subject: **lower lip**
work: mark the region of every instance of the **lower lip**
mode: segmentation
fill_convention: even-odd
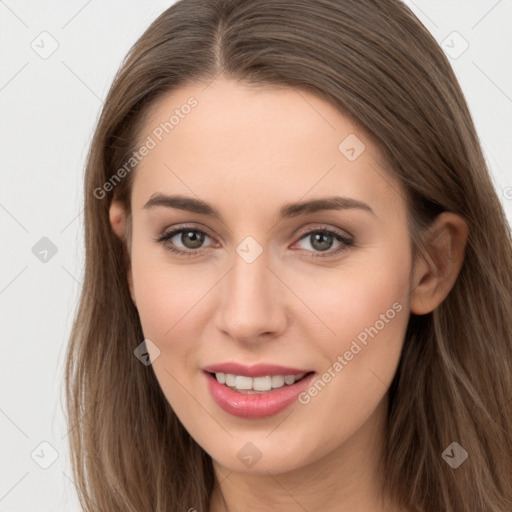
[[[311,373],[293,385],[284,385],[283,387],[259,394],[246,394],[237,392],[233,390],[225,385],[218,382],[215,377],[204,371],[207,381],[207,386],[215,402],[225,411],[234,416],[245,418],[256,419],[263,418],[275,415],[283,411],[295,401],[300,393],[306,390],[316,373]]]

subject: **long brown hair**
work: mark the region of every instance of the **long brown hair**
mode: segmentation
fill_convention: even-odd
[[[180,0],[160,15],[133,46],[116,76],[107,97],[89,152],[85,178],[85,280],[68,348],[65,384],[71,458],[79,497],[84,511],[157,512],[194,509],[207,512],[214,479],[211,458],[189,435],[166,400],[152,369],[134,357],[134,350],[144,338],[136,308],[131,299],[125,271],[130,248],[114,234],[109,223],[109,209],[114,193],[130,213],[131,186],[136,167],[112,187],[104,187],[135,151],[145,112],[163,95],[188,83],[207,83],[220,74],[260,86],[283,86],[310,91],[329,101],[374,137],[392,172],[406,188],[411,241],[415,251],[424,250],[421,235],[441,211],[454,212],[466,220],[470,229],[463,266],[451,292],[431,314],[410,316],[398,370],[391,385],[383,465],[384,485],[397,503],[414,511],[456,512],[479,511],[510,512],[512,508],[512,244],[510,228],[493,185],[465,99],[448,60],[436,42],[407,6],[396,0]],[[456,469],[447,464],[441,454],[454,441],[468,452],[468,459]]]

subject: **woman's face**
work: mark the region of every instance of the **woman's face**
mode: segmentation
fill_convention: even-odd
[[[208,86],[189,85],[166,96],[155,105],[146,119],[138,147],[146,146],[134,177],[132,207],[131,290],[154,361],[152,366],[165,396],[187,430],[216,462],[238,472],[280,472],[302,467],[336,450],[375,442],[374,426],[385,410],[387,392],[397,368],[409,314],[411,257],[404,195],[397,181],[384,169],[379,153],[368,137],[328,103],[313,94],[291,89],[258,89],[219,77]],[[242,393],[215,382],[203,368],[226,363],[279,365],[315,374],[293,385],[254,394]],[[282,385],[283,370],[261,369],[256,386]],[[241,388],[256,383],[250,379],[233,379]],[[249,376],[247,369],[226,369],[236,375]],[[182,196],[180,202],[163,196]]]

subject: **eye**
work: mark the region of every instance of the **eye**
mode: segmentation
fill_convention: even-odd
[[[310,255],[313,257],[324,257],[333,256],[345,251],[354,246],[354,240],[336,231],[323,228],[311,228],[300,238],[299,242],[303,242],[306,247],[301,247],[309,251],[311,250],[306,245],[310,246],[315,254]],[[334,244],[338,244],[337,248],[330,250]]]
[[[173,229],[172,231],[163,234],[158,238],[155,241],[164,245],[166,249],[179,254],[187,256],[190,256],[203,253],[202,246],[205,240],[208,239],[212,240],[212,238],[203,231],[192,227],[181,227]]]
[[[302,243],[304,247],[299,247],[311,253],[310,257],[333,257],[347,250],[351,247],[356,246],[354,240],[336,231],[325,228],[309,228],[301,237],[297,243]],[[200,255],[206,252],[203,244],[208,239],[212,241],[214,240],[202,230],[188,226],[180,226],[168,232],[163,232],[154,242],[161,243],[168,250],[184,257],[190,257]],[[332,246],[338,244],[333,251]]]

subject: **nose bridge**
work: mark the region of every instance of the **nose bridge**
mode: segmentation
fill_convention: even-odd
[[[263,251],[255,257],[254,248],[241,242],[233,259],[233,265],[224,284],[223,295],[219,311],[219,328],[234,338],[241,340],[249,340],[257,338],[259,334],[266,333],[274,334],[284,327],[285,319],[285,313],[282,302],[283,294],[277,290],[279,283],[268,267],[270,262],[267,253]]]

